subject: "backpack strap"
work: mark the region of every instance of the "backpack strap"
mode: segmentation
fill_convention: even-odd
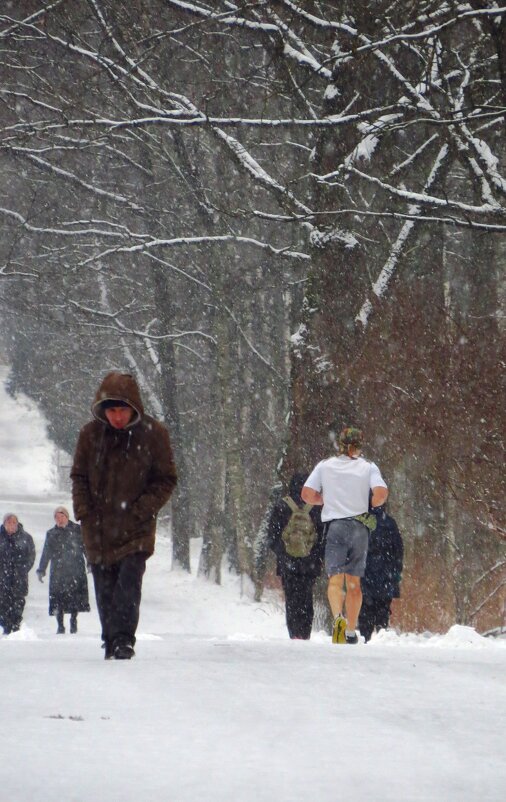
[[[286,496],[282,499],[290,508],[292,512],[302,511],[307,514],[311,511],[314,505],[306,503],[301,509],[290,496]]]
[[[283,496],[283,501],[288,505],[292,512],[296,512],[299,508],[295,501],[289,496],[285,496],[284,498]]]

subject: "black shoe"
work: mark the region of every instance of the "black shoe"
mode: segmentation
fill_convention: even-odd
[[[346,634],[346,644],[348,644],[353,645],[358,644],[358,637],[356,633],[352,634],[354,635],[350,635]]]
[[[65,634],[65,627],[62,625],[58,625],[57,631],[56,634]]]
[[[135,655],[134,649],[132,645],[127,643],[123,643],[115,646],[114,649],[114,658],[118,660],[123,660],[130,659]]]
[[[70,633],[72,634],[76,634],[77,632],[77,616],[71,616],[70,623]]]

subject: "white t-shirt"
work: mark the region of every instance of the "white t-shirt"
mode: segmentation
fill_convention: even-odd
[[[374,487],[387,487],[376,464],[368,461],[361,457],[353,459],[345,455],[341,455],[324,460],[317,464],[305,483],[306,486],[322,494],[324,501],[321,518],[323,522],[335,519],[348,518],[368,512],[370,491]]]

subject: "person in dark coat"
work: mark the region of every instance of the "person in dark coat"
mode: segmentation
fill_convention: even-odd
[[[65,634],[64,615],[70,613],[70,633],[77,633],[77,617],[79,612],[86,612],[90,610],[83,541],[79,525],[69,520],[69,511],[60,505],[54,512],[55,526],[47,532],[37,574],[38,578],[42,582],[49,564],[51,563],[49,581],[49,616],[55,615],[57,620],[57,634]]]
[[[377,519],[376,529],[370,533],[368,553],[365,572],[362,582],[363,602],[359,617],[359,629],[366,642],[370,640],[373,631],[388,627],[391,610],[392,598],[400,598],[400,584],[403,566],[403,541],[395,520],[387,514],[385,505],[372,509]]]
[[[24,531],[23,527],[14,513],[7,513],[3,519],[3,524],[0,528],[0,623],[6,635],[19,630],[21,625],[28,588],[28,575],[35,561],[35,546],[32,536]]]
[[[315,582],[322,570],[324,550],[324,539],[319,507],[313,507],[310,513],[317,535],[316,541],[307,557],[293,557],[287,554],[283,540],[282,534],[291,517],[292,511],[286,502],[280,499],[273,508],[267,527],[267,543],[276,556],[277,572],[281,579],[285,595],[287,629],[291,639],[310,639],[314,614],[313,599],[313,590]],[[308,474],[297,473],[293,475],[289,485],[288,495],[300,508],[304,507],[300,493]]]
[[[154,551],[157,514],[170,497],[178,481],[168,431],[162,424],[145,414],[138,386],[133,376],[113,371],[106,375],[97,392],[92,407],[94,420],[81,428],[71,471],[73,503],[76,519],[80,521],[87,558],[92,570],[106,658],[129,659],[134,655],[135,633],[138,625],[143,575],[147,560]]]

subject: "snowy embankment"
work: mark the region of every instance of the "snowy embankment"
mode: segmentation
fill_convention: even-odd
[[[288,641],[280,603],[273,595],[260,604],[241,596],[238,579],[227,576],[223,587],[214,586],[194,575],[170,570],[170,543],[162,531],[155,556],[148,562],[136,657],[131,661],[104,661],[100,645],[100,629],[90,585],[92,613],[80,615],[78,635],[55,636],[55,620],[47,616],[47,582],[40,584],[32,571],[24,624],[20,632],[0,639],[1,720],[3,733],[0,778],[1,799],[10,802],[197,802],[335,802],[344,798],[356,802],[502,802],[506,796],[504,733],[506,702],[506,641],[483,638],[470,629],[455,626],[445,636],[383,634],[358,647],[333,646],[325,633],[316,634],[310,642]],[[45,530],[51,526],[54,505],[70,501],[48,491],[38,498],[2,491],[3,473],[8,470],[4,456],[0,477],[0,511],[11,505],[35,540],[39,559]],[[41,437],[40,424],[30,415],[25,439]],[[199,543],[193,542],[193,563],[197,562]],[[26,488],[34,465],[28,461]]]
[[[34,402],[25,396],[20,396],[14,401],[6,392],[5,385],[8,375],[8,368],[0,364],[0,491],[2,503],[2,519],[5,512],[4,500],[23,498],[30,494],[38,495],[48,492],[54,480],[54,449],[47,439],[44,419]]]

